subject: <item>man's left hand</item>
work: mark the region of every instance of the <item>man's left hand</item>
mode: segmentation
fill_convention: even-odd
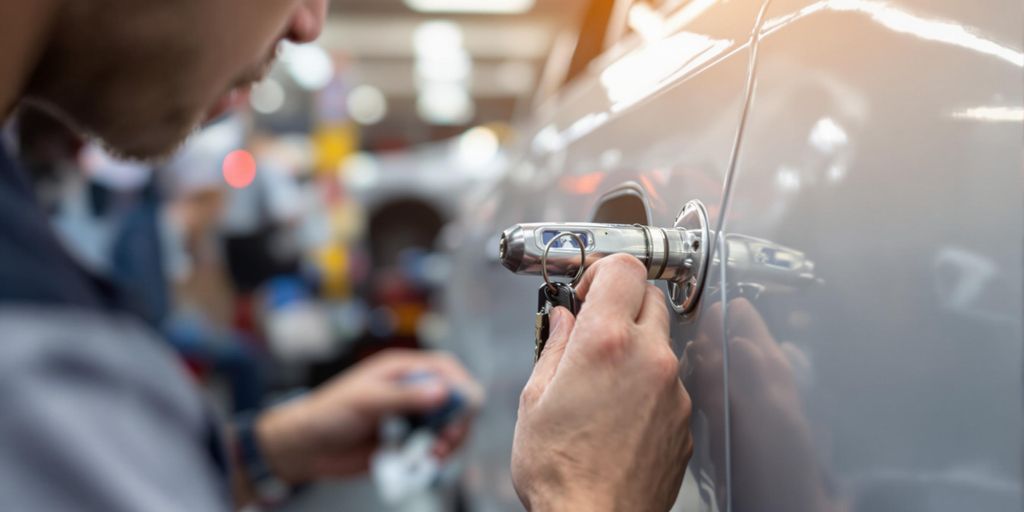
[[[378,432],[381,419],[393,416],[428,413],[444,404],[454,389],[465,396],[471,410],[478,408],[483,399],[483,390],[458,361],[449,355],[419,351],[392,350],[376,355],[322,386],[307,396],[270,409],[257,421],[256,432],[266,459],[277,476],[289,483],[298,484],[322,478],[350,476],[367,472],[372,454],[378,449]],[[467,416],[441,432],[434,453],[441,458],[446,457],[464,441],[468,433],[471,417]],[[403,383],[403,378],[425,374],[437,377],[415,384]]]

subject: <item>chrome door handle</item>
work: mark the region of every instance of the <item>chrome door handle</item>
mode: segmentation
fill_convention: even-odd
[[[550,275],[574,276],[580,269],[581,249],[573,236],[559,236],[564,233],[575,234],[584,245],[585,268],[610,255],[622,253],[633,255],[648,268],[648,279],[668,281],[669,298],[673,308],[680,314],[689,314],[695,309],[707,272],[711,244],[706,209],[700,201],[691,201],[680,213],[673,227],[663,228],[635,225],[583,223],[543,223],[519,224],[511,227],[502,234],[499,244],[499,258],[504,266],[517,274],[540,275],[544,266]],[[544,254],[549,242],[552,246],[545,260]]]

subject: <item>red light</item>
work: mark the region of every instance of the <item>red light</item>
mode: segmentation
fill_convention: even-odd
[[[253,182],[256,176],[256,163],[254,158],[248,151],[242,150],[237,150],[227,155],[223,161],[222,172],[225,180],[229,186],[238,189],[246,188]]]

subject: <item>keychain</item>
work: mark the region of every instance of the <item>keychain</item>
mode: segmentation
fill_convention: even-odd
[[[535,362],[538,360],[547,342],[550,332],[550,313],[556,307],[566,307],[574,316],[578,314],[580,306],[575,290],[585,271],[586,246],[583,239],[577,234],[570,232],[561,232],[546,244],[542,259],[542,274],[544,282],[538,291],[538,307],[535,326]],[[571,237],[580,249],[581,260],[578,272],[571,283],[552,282],[549,277],[546,264],[549,253],[558,241],[567,237]]]

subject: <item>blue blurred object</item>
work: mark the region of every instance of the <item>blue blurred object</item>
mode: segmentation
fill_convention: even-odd
[[[417,286],[424,286],[427,284],[425,267],[430,252],[418,247],[411,247],[401,251],[399,255],[399,266],[404,277]]]
[[[266,285],[266,298],[268,307],[274,310],[283,309],[294,304],[307,301],[312,298],[310,289],[301,278],[294,276],[281,276],[271,279]]]
[[[230,387],[232,402],[232,410],[238,412],[259,409],[262,404],[266,391],[266,366],[268,362],[265,354],[257,348],[257,343],[236,332],[223,332],[211,326],[199,315],[181,314],[171,316],[165,323],[163,331],[168,341],[184,358],[207,365],[226,379]]]

